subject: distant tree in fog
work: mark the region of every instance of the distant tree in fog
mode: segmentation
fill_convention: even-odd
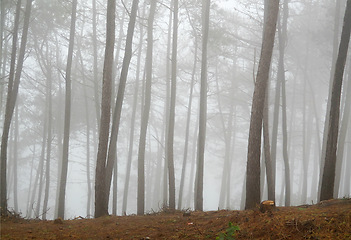
[[[140,134],[139,144],[138,161],[138,179],[137,212],[138,215],[143,215],[145,206],[145,154],[146,136],[149,118],[150,109],[151,101],[151,84],[152,80],[153,52],[153,25],[156,6],[156,0],[151,0],[151,4],[150,9],[148,20],[147,39],[147,50],[145,66],[146,76],[145,90],[144,99],[144,105],[142,110],[142,114]]]
[[[66,70],[65,81],[65,109],[64,128],[63,147],[61,171],[59,192],[58,205],[58,217],[64,219],[65,203],[66,192],[67,174],[68,168],[69,146],[70,125],[71,119],[71,74],[72,66],[73,52],[75,32],[76,19],[77,9],[77,0],[73,0],[72,4],[72,8],[71,21],[69,43],[68,54]]]
[[[1,142],[1,156],[0,154],[1,167],[0,174],[1,172],[0,185],[0,215],[7,215],[7,152],[9,132],[14,110],[16,103],[22,70],[27,40],[28,31],[29,27],[32,3],[32,0],[26,1],[26,8],[25,12],[23,29],[19,54],[17,62],[16,71],[15,70],[16,46],[18,30],[18,24],[21,8],[21,0],[18,0],[16,10],[16,15],[15,20],[13,44],[11,60],[11,67],[8,85],[7,98],[4,124]]]

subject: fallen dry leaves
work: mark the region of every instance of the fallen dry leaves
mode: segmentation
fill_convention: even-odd
[[[1,239],[95,239],[215,239],[221,232],[225,233],[229,222],[241,229],[235,232],[235,239],[351,239],[351,199],[339,199],[322,202],[315,205],[308,205],[293,207],[278,207],[272,212],[261,213],[259,209],[242,211],[230,211],[192,212],[188,215],[180,211],[172,212],[163,212],[142,216],[108,216],[95,219],[82,219],[55,221],[28,220],[17,217],[1,218]]]

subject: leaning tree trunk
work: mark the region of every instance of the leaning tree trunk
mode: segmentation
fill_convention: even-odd
[[[121,73],[115,106],[113,116],[113,120],[111,128],[111,135],[109,145],[107,160],[105,170],[106,168],[105,177],[105,187],[104,206],[107,210],[108,205],[112,175],[112,172],[116,157],[117,145],[117,141],[120,122],[122,108],[126,83],[129,67],[130,62],[132,55],[132,47],[134,31],[139,0],[133,0],[129,23],[128,26],[126,42],[125,53],[123,61]]]
[[[276,29],[276,25],[279,8],[279,1],[273,0],[265,1],[265,19],[262,43],[261,55],[256,79],[252,105],[248,146],[247,164],[246,185],[246,197],[245,208],[250,209],[255,208],[260,202],[260,166],[261,144],[262,120],[266,89],[268,81],[270,67],[274,43],[274,38]]]
[[[143,24],[140,24],[139,48],[137,56],[136,74],[135,81],[134,85],[135,84],[133,96],[133,100],[132,113],[130,121],[129,144],[127,163],[126,170],[126,175],[124,185],[123,195],[122,208],[122,215],[126,215],[126,214],[128,199],[129,186],[131,169],[133,153],[133,149],[135,124],[135,120],[136,116],[138,99],[139,85],[140,72],[141,60],[141,55],[143,48],[142,49],[143,35]]]
[[[331,94],[328,132],[328,136],[326,148],[326,153],[321,186],[320,201],[325,200],[333,198],[334,186],[335,175],[336,161],[336,153],[338,141],[339,121],[340,107],[341,87],[342,89],[343,76],[348,49],[350,39],[351,23],[351,0],[348,0],[347,2],[344,19],[344,23],[341,36],[337,60],[336,59],[335,71],[332,89],[332,96]]]

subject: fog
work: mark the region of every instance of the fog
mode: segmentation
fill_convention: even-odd
[[[17,98],[8,138],[7,157],[7,208],[29,218],[56,218],[63,153],[65,106],[65,92],[72,6],[72,0],[35,0],[32,4],[23,66]],[[245,181],[252,100],[261,52],[264,15],[264,1],[242,0],[215,0],[210,6],[207,64],[207,108],[204,159],[203,210],[232,209],[243,209],[245,205]],[[322,164],[326,117],[330,112],[327,106],[345,12],[346,0],[287,1],[288,11],[284,49],[287,149],[290,168],[290,205],[311,204],[319,201],[319,185],[323,168]],[[71,78],[71,107],[67,180],[65,196],[65,218],[94,217],[94,191],[101,113],[102,89],[105,55],[107,1],[79,0],[77,7]],[[194,198],[199,121],[203,29],[202,20],[202,1],[179,0],[175,116],[173,151],[176,209],[178,205],[183,163],[185,162],[184,186],[180,210],[195,209]],[[113,172],[108,213],[113,213],[113,188],[117,198],[115,208],[117,215],[137,214],[138,158],[141,123],[147,85],[147,75],[148,19],[151,0],[140,0],[135,24],[131,60],[127,77],[118,132],[116,162],[117,176]],[[169,202],[167,176],[167,133],[172,62],[171,49],[173,25],[169,26],[172,0],[157,0],[153,28],[151,99],[145,146],[145,213],[159,212],[168,207]],[[275,198],[277,206],[285,206],[285,168],[283,150],[282,97],[278,95],[279,103],[278,123],[274,125],[274,121],[280,49],[278,32],[282,32],[283,2],[281,1],[267,91],[268,123],[271,144],[276,140],[275,167]],[[350,53],[346,62],[341,93],[340,117],[336,174],[337,189],[334,198],[351,197],[351,133],[350,129],[351,65]],[[1,0],[0,111],[0,132],[3,133],[7,99],[17,0]],[[116,1],[115,38],[113,55],[111,113],[115,105],[126,48],[127,31],[131,14],[132,0]],[[264,154],[262,149],[261,164],[261,200],[268,199]],[[23,33],[26,1],[22,1],[17,43],[17,60]],[[122,210],[128,159],[131,163],[126,212]],[[46,187],[48,199],[47,208],[43,207]],[[272,136],[275,125],[277,129],[276,139]]]

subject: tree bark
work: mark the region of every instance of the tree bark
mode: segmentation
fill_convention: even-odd
[[[116,0],[109,0],[107,3],[106,37],[105,58],[104,63],[103,78],[102,89],[101,112],[99,140],[96,168],[95,187],[95,211],[94,215],[96,218],[101,216],[108,215],[108,202],[106,191],[110,191],[109,190],[106,185],[106,161],[108,145],[109,131],[110,126],[111,106],[111,94],[112,78],[113,58],[115,35],[115,16]],[[111,173],[112,175],[112,168]]]
[[[262,123],[264,103],[267,83],[268,83],[269,72],[274,44],[274,38],[276,29],[276,25],[279,8],[279,1],[273,0],[265,1],[265,18],[264,29],[260,61],[259,63],[252,104],[249,136],[246,182],[246,197],[245,208],[250,209],[255,208],[260,202],[260,165],[261,143],[261,139]]]
[[[200,101],[199,122],[199,130],[197,152],[197,163],[195,185],[195,210],[203,211],[203,185],[204,163],[205,142],[206,136],[207,108],[207,48],[209,28],[209,24],[210,4],[211,4],[210,0],[202,1],[202,10],[203,22],[202,29],[203,27],[202,40],[202,51],[201,74]]]
[[[58,206],[58,217],[64,219],[65,203],[66,188],[67,178],[68,165],[69,149],[69,142],[71,110],[71,73],[73,54],[74,41],[75,31],[76,18],[77,6],[77,0],[73,0],[72,5],[72,12],[71,19],[70,34],[68,54],[65,82],[66,82],[65,103],[65,107],[64,130],[63,144],[62,163],[62,167],[60,181],[59,197]]]
[[[131,120],[129,141],[128,158],[127,157],[126,175],[124,185],[123,199],[122,204],[122,215],[126,215],[127,206],[128,200],[129,185],[130,179],[131,168],[133,152],[134,140],[135,122],[138,99],[140,73],[141,59],[143,36],[143,26],[144,25],[140,24],[139,46],[139,48],[137,56],[137,62],[135,84],[133,96],[133,102]]]
[[[109,145],[106,167],[105,178],[105,187],[106,191],[103,193],[105,194],[104,201],[105,199],[104,205],[107,210],[108,204],[110,191],[109,191],[111,184],[112,172],[114,164],[116,158],[117,142],[120,121],[123,102],[126,83],[129,67],[130,62],[132,55],[132,47],[134,31],[139,0],[133,0],[131,13],[130,16],[130,20],[128,26],[126,42],[125,53],[123,61],[121,73],[115,106],[113,116],[113,120],[111,130],[111,135]]]
[[[348,0],[347,3],[344,18],[344,22],[341,35],[339,49],[335,67],[335,71],[332,88],[332,96],[331,94],[328,132],[328,136],[326,148],[326,152],[325,161],[322,179],[320,198],[321,201],[333,198],[334,187],[336,158],[336,153],[338,141],[339,122],[341,90],[342,86],[344,70],[345,66],[350,38],[351,24],[351,0]]]
[[[141,122],[140,137],[139,143],[138,162],[138,180],[137,203],[137,215],[143,215],[145,210],[145,154],[146,136],[149,118],[150,107],[151,103],[151,87],[152,83],[153,49],[153,25],[155,13],[156,5],[156,0],[151,0],[151,4],[150,9],[148,20],[147,41],[147,51],[145,67],[146,73],[146,77],[145,96],[143,109]]]
[[[100,101],[99,90],[100,88],[98,80],[98,67],[97,38],[97,32],[96,27],[97,23],[96,10],[96,0],[92,0],[92,34],[93,54],[93,73],[94,79],[93,77],[94,89],[94,98],[96,117],[96,121],[98,129],[100,129],[100,123],[99,119],[100,115]]]
[[[173,35],[172,50],[171,83],[170,106],[168,124],[167,147],[167,154],[169,190],[169,209],[175,209],[175,184],[174,161],[174,155],[173,151],[174,137],[175,113],[176,92],[177,70],[177,49],[178,27],[178,0],[174,0],[173,13]]]
[[[338,144],[337,152],[335,177],[334,190],[334,195],[333,193],[334,198],[338,198],[339,190],[341,181],[342,167],[343,163],[345,147],[346,143],[346,137],[349,130],[349,126],[351,107],[351,64],[349,64],[348,77],[347,83],[346,84],[347,86],[343,93],[345,97],[345,102],[341,125],[339,133]],[[344,159],[347,160],[347,158]]]
[[[290,206],[290,191],[291,193],[290,186],[291,188],[290,181],[290,170],[288,154],[288,142],[287,125],[286,102],[286,98],[285,75],[282,80],[282,108],[282,122],[283,142],[283,153],[284,167],[285,175],[284,173],[285,179],[285,206]]]
[[[322,177],[325,162],[327,143],[328,133],[329,121],[330,121],[329,117],[331,104],[332,86],[333,79],[335,72],[335,67],[337,56],[338,46],[340,27],[341,2],[341,0],[336,0],[335,9],[334,19],[333,40],[333,48],[331,65],[331,69],[329,81],[329,89],[328,93],[326,114],[325,118],[323,134],[323,138],[321,155],[320,168],[320,176],[318,186],[317,200],[319,201],[320,199],[321,188],[322,182]]]

